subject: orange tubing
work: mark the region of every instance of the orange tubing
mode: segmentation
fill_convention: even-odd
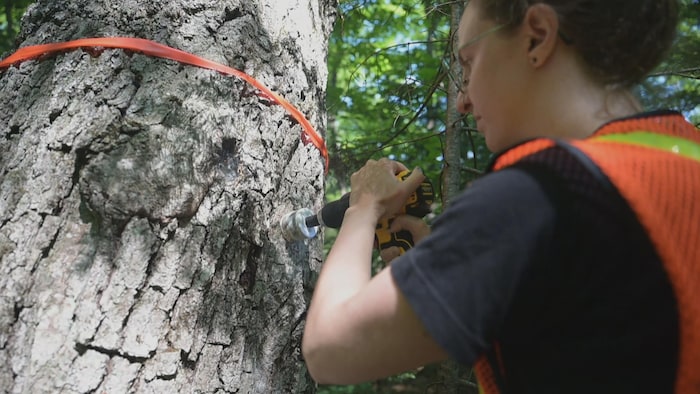
[[[125,49],[156,57],[173,60],[185,64],[213,70],[227,75],[231,75],[244,80],[262,92],[265,97],[280,105],[303,127],[305,135],[319,150],[325,161],[325,172],[328,172],[329,159],[327,150],[323,140],[303,114],[299,110],[286,100],[269,89],[260,82],[246,73],[213,61],[208,60],[190,53],[180,50],[146,39],[126,37],[105,37],[80,39],[67,42],[55,43],[24,47],[14,53],[0,62],[0,71],[12,66],[16,66],[25,61],[41,58],[59,52],[78,49],[110,48]]]

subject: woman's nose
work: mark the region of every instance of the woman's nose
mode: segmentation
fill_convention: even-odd
[[[467,93],[463,91],[458,92],[457,103],[457,109],[459,113],[465,114],[470,113],[472,110],[472,105]]]

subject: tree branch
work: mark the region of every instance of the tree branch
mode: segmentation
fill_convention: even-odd
[[[694,79],[700,79],[700,67],[694,67],[685,69],[677,70],[668,70],[650,74],[649,77],[670,76],[677,76],[685,78]]]

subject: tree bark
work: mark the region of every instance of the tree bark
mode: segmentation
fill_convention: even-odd
[[[77,51],[12,67],[0,76],[0,387],[14,393],[229,392],[249,393],[314,392],[299,351],[303,322],[312,283],[322,258],[322,239],[292,243],[284,242],[277,222],[287,212],[305,206],[319,206],[323,192],[323,162],[316,148],[300,139],[302,129],[280,106],[272,105],[245,82],[210,71],[120,50]],[[335,14],[334,0],[162,0],[113,2],[105,0],[41,0],[29,7],[22,24],[21,43],[28,45],[90,37],[129,36],[151,39],[245,71],[298,107],[319,131],[325,127],[326,46]]]
[[[457,84],[461,84],[461,78],[454,81],[450,78],[447,78],[447,106],[444,150],[443,154],[444,164],[441,181],[442,199],[443,206],[447,207],[452,199],[460,193],[462,187],[461,174],[462,163],[461,136],[462,115],[457,111],[457,103],[459,91]],[[459,2],[453,2],[450,7],[450,37],[451,37],[449,62],[450,68],[449,73],[454,76],[461,75],[461,67],[458,61],[453,54],[456,48],[457,38],[457,31],[464,6]]]
[[[456,78],[447,78],[447,106],[444,157],[444,167],[442,177],[442,201],[445,208],[450,205],[451,201],[462,191],[462,176],[461,169],[463,165],[462,152],[462,116],[457,109],[457,104],[459,89],[462,79]],[[457,393],[470,393],[478,391],[463,377],[468,376],[468,369],[453,360],[449,360],[440,364],[438,372],[439,380],[444,383],[440,388],[441,392],[446,394]],[[450,38],[451,36],[449,62],[450,68],[449,73],[454,76],[461,76],[461,66],[453,54],[457,49],[457,32],[464,7],[463,2],[453,2],[450,7]]]

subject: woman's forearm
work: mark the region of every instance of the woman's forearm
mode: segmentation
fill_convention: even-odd
[[[415,171],[401,183],[394,177],[398,171],[405,170],[405,166],[389,160],[370,161],[351,177],[352,189],[350,207],[346,212],[341,229],[321,270],[306,319],[302,350],[309,372],[318,383],[348,384],[371,380],[409,369],[444,357],[444,353],[426,334],[422,325],[394,282],[389,270],[384,270],[374,277],[371,276],[371,260],[377,221],[382,216],[395,214],[425,178],[420,171]]]
[[[357,293],[371,279],[371,264],[374,235],[377,219],[375,212],[371,209],[363,209],[352,205],[347,211],[342,226],[326,260],[323,265],[316,286],[309,313],[308,319],[312,319],[315,313],[323,313],[329,308],[334,308]]]

